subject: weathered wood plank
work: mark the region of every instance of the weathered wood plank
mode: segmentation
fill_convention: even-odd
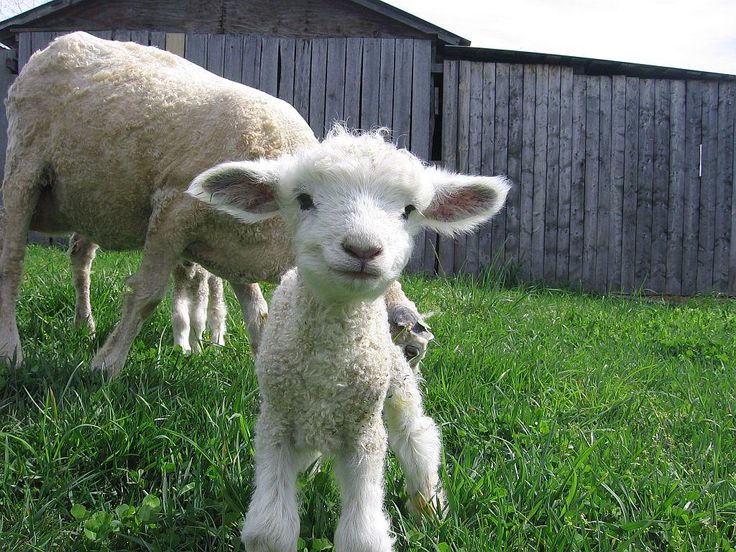
[[[166,50],[166,33],[161,31],[151,31],[149,39],[149,45],[153,46],[161,50]]]
[[[652,231],[651,272],[649,280],[649,287],[656,293],[666,293],[666,264],[668,220],[669,172],[670,121],[669,117],[670,101],[670,81],[659,79],[655,84],[654,129],[654,157],[652,202],[653,206],[652,215]]]
[[[207,35],[200,33],[186,34],[185,51],[185,58],[190,61],[202,67],[206,67],[207,47]],[[115,35],[115,39],[118,40],[118,33],[116,30]]]
[[[582,284],[583,266],[584,209],[585,179],[585,129],[586,107],[586,78],[581,75],[575,75],[573,85],[573,109],[572,164],[571,200],[570,217],[570,258],[568,272],[568,282],[573,285],[578,285]]]
[[[314,39],[312,43],[311,69],[309,111],[309,124],[318,138],[323,138],[325,131],[325,96],[327,61],[327,39]]]
[[[361,102],[360,127],[364,129],[369,129],[379,125],[379,104],[380,78],[377,78],[381,71],[381,39],[364,39],[363,46],[363,58],[361,84]]]
[[[717,291],[724,293],[728,291],[729,275],[729,245],[733,224],[733,217],[736,212],[731,212],[734,178],[734,129],[736,113],[734,106],[736,99],[736,83],[730,82],[720,82],[719,87],[718,116],[718,142],[716,200],[715,228],[714,267],[714,285]]]
[[[116,41],[125,42],[129,42],[131,39],[131,30],[114,30],[112,35],[112,39]]]
[[[523,98],[524,66],[520,64],[511,64],[509,75],[509,83],[508,120],[509,128],[507,166],[507,174],[513,184],[507,198],[506,209],[506,243],[504,255],[505,263],[510,266],[516,266],[520,258],[519,244],[521,203],[520,185],[521,175],[522,141],[523,113],[522,115]]]
[[[482,116],[481,132],[482,136],[481,149],[481,163],[480,172],[484,175],[495,175],[494,162],[495,128],[495,111],[497,102],[496,79],[497,64],[493,63],[483,63],[481,107]],[[492,240],[493,223],[488,223],[481,226],[478,231],[479,266],[484,267],[491,265],[493,245]]]
[[[547,126],[546,192],[545,199],[543,261],[543,277],[546,282],[556,282],[557,252],[557,234],[558,226],[560,155],[560,127],[561,105],[561,67],[552,65],[549,70],[549,80]]]
[[[600,77],[588,77],[586,79],[586,113],[585,136],[584,203],[584,214],[582,279],[585,287],[589,289],[594,288],[596,257],[596,247],[598,216],[598,193],[599,189],[598,174],[599,142]]]
[[[170,52],[180,56],[181,57],[185,57],[185,51],[186,35],[183,33],[166,33],[165,42],[165,49]]]
[[[32,33],[24,32],[19,34],[18,39],[18,64],[19,72],[24,67],[33,52],[31,42],[32,44]]]
[[[534,65],[526,64],[523,70],[522,125],[522,141],[520,186],[520,230],[519,234],[520,264],[520,275],[523,280],[530,280],[532,275],[532,243],[534,195],[535,115],[536,72]]]
[[[335,122],[344,121],[344,116],[345,74],[346,54],[346,49],[347,43],[345,38],[332,38],[328,40],[327,60],[325,108],[325,127],[328,129],[332,127]]]
[[[611,143],[611,158],[610,217],[608,254],[608,288],[614,291],[623,291],[621,272],[622,268],[623,212],[625,180],[625,147],[626,125],[626,78],[622,76],[613,76],[612,81],[612,93],[611,124],[612,128]]]
[[[242,82],[243,37],[238,35],[226,35],[224,47],[223,74],[224,77],[235,82]]]
[[[394,93],[393,112],[393,140],[399,147],[410,149],[411,113],[412,74],[413,56],[413,45],[411,40],[403,39],[397,39],[395,49]]]
[[[456,170],[457,164],[457,141],[458,105],[459,61],[446,61],[443,66],[443,115],[442,144],[442,158],[444,166],[450,170]],[[453,272],[454,260],[454,243],[452,239],[440,235],[438,242],[438,275],[448,275]]]
[[[260,90],[276,97],[278,93],[279,50],[279,38],[271,37],[263,37],[261,40],[260,74],[259,85]]]
[[[567,282],[570,259],[570,234],[572,163],[573,111],[573,68],[562,67],[560,79],[560,115],[559,164],[558,197],[557,246],[555,273],[555,282]]]
[[[209,35],[207,38],[207,54],[205,67],[209,71],[219,76],[223,75],[224,68],[225,48],[225,35]]]
[[[458,107],[457,140],[457,171],[467,173],[469,165],[470,102],[471,76],[471,61],[459,61]],[[455,238],[455,247],[453,273],[457,274],[466,271],[468,259],[467,252],[468,236],[462,235]]]
[[[130,41],[134,42],[141,45],[147,46],[149,45],[150,37],[148,30],[135,30],[131,32]]]
[[[4,101],[7,97],[9,87],[12,85],[16,77],[10,70],[5,62],[13,58],[18,54],[13,50],[0,50],[0,101]],[[0,109],[0,175],[4,174],[4,168],[7,144],[7,128],[8,124],[5,109]],[[0,192],[0,205],[2,205],[2,195]]]
[[[612,105],[612,81],[610,76],[600,76],[599,127],[598,185],[598,214],[596,244],[596,256],[595,277],[593,287],[600,291],[608,291],[610,288],[608,280],[608,250],[611,222],[610,208],[611,202]]]
[[[532,221],[531,266],[533,280],[542,280],[544,273],[544,223],[546,195],[547,143],[547,127],[549,66],[539,64],[536,69],[534,161],[534,189]]]
[[[666,273],[666,292],[671,295],[681,295],[682,291],[684,213],[685,181],[685,156],[687,116],[686,111],[686,85],[684,81],[672,81],[670,93],[670,154],[668,204],[668,235]]]
[[[685,180],[684,203],[683,256],[682,289],[683,295],[693,295],[697,289],[697,262],[699,225],[698,214],[700,199],[700,153],[702,129],[702,107],[703,85],[702,81],[688,81],[686,85],[686,119],[685,140]]]
[[[311,69],[311,41],[303,39],[296,39],[295,50],[295,65],[294,88],[294,95],[293,104],[296,109],[305,120],[309,120],[310,79]]]
[[[496,98],[494,112],[494,133],[493,174],[506,174],[508,169],[508,112],[510,77],[510,64],[496,64]],[[497,269],[502,268],[505,263],[505,241],[507,236],[506,223],[507,210],[503,210],[491,220],[491,246],[489,262]]]
[[[260,88],[261,41],[260,37],[252,36],[245,36],[244,40],[242,62],[242,83],[255,88]]]
[[[631,77],[626,78],[625,124],[623,216],[622,249],[621,274],[622,291],[631,292],[636,288],[637,283],[635,277],[636,231],[637,198],[639,134],[638,130],[639,120],[639,79]]]
[[[348,126],[354,128],[360,128],[361,75],[363,43],[363,38],[348,38],[346,49],[345,84],[344,95],[344,105],[343,118]]]
[[[293,105],[294,101],[295,69],[295,55],[296,43],[295,39],[289,38],[281,38],[279,41],[279,61],[278,84],[278,97]]]
[[[431,160],[431,129],[433,125],[433,91],[431,69],[432,58],[431,41],[413,41],[412,90],[411,139],[411,151],[424,160]],[[410,269],[430,274],[434,274],[437,235],[433,232],[427,231],[419,234],[415,240],[414,255],[410,263]]]
[[[469,117],[467,143],[468,150],[467,165],[464,172],[471,174],[480,174],[482,159],[482,122],[483,70],[482,63],[476,62],[471,62],[469,68],[470,72],[469,79],[469,100],[468,113]],[[480,267],[479,232],[475,232],[466,236],[466,254],[464,272],[474,275],[479,275]]]
[[[716,192],[717,172],[718,109],[718,83],[714,81],[704,82],[702,113],[702,160],[701,183],[699,202],[699,222],[696,291],[700,293],[710,293],[713,289],[713,268],[715,241]]]
[[[379,75],[379,98],[378,125],[393,128],[394,77],[395,57],[396,41],[393,39],[381,39],[381,55]]]
[[[639,140],[637,186],[637,198],[635,272],[636,287],[647,286],[651,266],[652,218],[652,195],[654,144],[654,82],[650,79],[641,79],[639,85]]]

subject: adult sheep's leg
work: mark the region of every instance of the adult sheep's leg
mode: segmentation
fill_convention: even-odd
[[[269,412],[262,412],[257,423],[255,449],[255,489],[242,529],[241,538],[247,552],[291,551],[296,549],[299,532],[299,523],[296,485],[299,459],[293,446],[275,430],[275,420],[269,419]]]
[[[19,365],[22,361],[22,352],[16,318],[17,314],[16,305],[25,256],[27,234],[33,213],[39,197],[40,189],[37,185],[28,186],[28,183],[36,183],[38,176],[26,178],[19,174],[10,174],[5,181],[3,198],[5,202],[2,247],[0,258],[0,361],[12,365]],[[25,189],[17,185],[26,185]],[[9,158],[8,163],[13,162]]]
[[[359,440],[338,453],[335,459],[335,475],[340,488],[342,507],[335,535],[335,548],[337,552],[388,552],[392,550],[393,540],[389,534],[389,520],[383,507],[384,493],[383,481],[386,446],[386,432],[380,420],[376,420]]]
[[[209,294],[207,308],[207,325],[209,329],[211,343],[216,345],[223,346],[226,329],[226,321],[227,311],[224,299],[223,279],[210,274],[207,280]]]
[[[384,406],[384,418],[387,428],[390,447],[397,456],[405,474],[408,499],[408,507],[410,511],[441,516],[445,510],[446,502],[438,472],[440,464],[441,444],[438,428],[432,419],[424,414],[421,395],[416,377],[409,365],[401,359],[397,357],[391,383]]]
[[[258,284],[240,284],[231,282],[233,289],[242,309],[247,330],[252,350],[254,355],[257,353],[262,333],[267,319],[268,311],[268,307]]]
[[[99,247],[85,236],[75,233],[70,237],[69,254],[72,268],[73,280],[75,291],[75,326],[80,327],[85,326],[92,335],[95,331],[95,323],[91,308],[90,297],[90,280],[91,266]]]
[[[126,295],[121,319],[102,347],[95,356],[92,362],[92,370],[104,370],[108,376],[115,376],[123,367],[133,341],[139,332],[143,323],[158,305],[165,295],[169,276],[174,269],[186,245],[186,239],[182,230],[184,213],[172,208],[167,210],[165,203],[163,209],[159,207],[154,211],[146,238],[142,261],[138,272],[126,281],[130,290]]]
[[[174,345],[179,347],[186,353],[191,352],[189,339],[190,333],[190,293],[189,289],[190,273],[191,268],[182,264],[178,264],[175,268],[172,274],[174,283],[172,295],[172,325],[174,341]]]

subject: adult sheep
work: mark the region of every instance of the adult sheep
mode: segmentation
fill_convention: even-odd
[[[318,143],[309,126],[289,104],[259,91],[221,78],[179,57],[152,47],[102,40],[80,31],[59,38],[32,56],[11,88],[7,99],[8,143],[3,190],[6,224],[0,259],[0,359],[13,364],[23,360],[16,318],[16,304],[29,229],[50,234],[80,233],[109,250],[144,249],[139,271],[131,278],[120,321],[92,361],[92,367],[116,375],[122,367],[139,328],[164,296],[169,276],[181,259],[191,260],[230,282],[242,306],[252,343],[257,343],[268,310],[256,282],[274,280],[294,263],[291,245],[281,221],[274,219],[247,225],[183,193],[192,179],[206,169],[223,161],[278,157]]]

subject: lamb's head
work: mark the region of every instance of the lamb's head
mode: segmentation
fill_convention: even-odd
[[[453,174],[443,170],[423,165],[419,159],[385,140],[385,130],[357,135],[337,126],[321,144],[276,159],[226,163],[213,167],[196,178],[188,190],[190,194],[248,223],[253,223],[278,215],[284,218],[292,233],[296,262],[300,272],[317,296],[339,301],[362,300],[379,297],[397,277],[409,260],[412,246],[412,236],[425,227],[446,235],[469,231],[496,213],[502,206],[509,188],[507,181],[500,177],[475,177]]]

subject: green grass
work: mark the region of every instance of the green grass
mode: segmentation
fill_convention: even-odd
[[[405,515],[401,473],[392,457],[387,468],[387,504],[400,551],[577,550],[728,550],[736,544],[736,302],[709,297],[676,305],[540,289],[505,289],[489,283],[407,278],[404,288],[423,310],[438,313],[430,320],[437,340],[424,362],[427,410],[440,425],[444,444],[443,473],[451,510],[445,521],[415,520]],[[253,424],[257,407],[256,381],[240,314],[231,295],[227,347],[207,349],[200,357],[184,357],[173,348],[167,301],[145,326],[120,377],[107,384],[87,368],[93,352],[117,320],[124,277],[137,267],[137,255],[101,253],[95,265],[92,295],[99,333],[94,339],[72,329],[73,293],[66,257],[62,251],[31,247],[19,307],[19,322],[27,363],[18,371],[0,370],[0,550],[238,550],[239,525],[249,499],[253,469]],[[329,550],[338,512],[338,494],[328,468],[302,478],[302,550]]]

